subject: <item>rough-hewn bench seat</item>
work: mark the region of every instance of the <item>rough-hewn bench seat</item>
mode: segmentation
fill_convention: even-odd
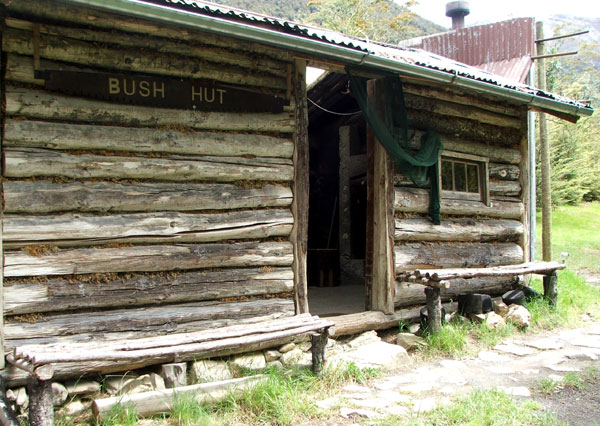
[[[539,274],[544,275],[544,296],[552,305],[556,305],[557,295],[557,271],[565,268],[565,265],[557,262],[540,262],[536,261],[524,263],[483,268],[459,268],[437,269],[418,269],[402,271],[397,276],[404,281],[415,282],[426,286],[425,292],[427,301],[427,307],[430,326],[434,332],[441,327],[441,307],[440,288],[450,288],[449,280],[457,278],[467,278],[502,276],[512,276],[530,274]]]
[[[180,362],[250,351],[265,347],[271,342],[275,344],[283,338],[309,334],[312,340],[313,371],[318,374],[321,370],[325,357],[325,350],[329,328],[335,324],[331,321],[307,314],[248,324],[230,326],[203,331],[156,336],[147,338],[66,344],[28,345],[19,346],[6,356],[7,362],[30,373],[28,384],[30,390],[30,417],[44,418],[52,415],[51,390],[51,380],[54,374],[54,366],[61,363],[84,362],[92,361],[100,364],[121,363],[142,359],[149,360],[146,365]],[[49,407],[46,401],[50,400]]]

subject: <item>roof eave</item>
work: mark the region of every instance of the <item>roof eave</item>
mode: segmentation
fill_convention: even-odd
[[[315,54],[338,60],[350,65],[360,65],[375,69],[428,79],[439,82],[456,85],[463,88],[505,98],[528,105],[532,108],[557,113],[571,117],[576,121],[578,117],[592,115],[593,109],[587,108],[517,91],[507,88],[419,65],[405,63],[375,55],[359,50],[313,39],[301,37],[247,24],[172,8],[136,0],[63,0],[69,3],[88,6],[108,11],[196,29],[209,31],[228,36],[289,49],[301,53],[314,55]]]

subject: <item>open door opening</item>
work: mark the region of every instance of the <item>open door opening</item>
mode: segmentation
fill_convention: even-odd
[[[359,109],[353,97],[347,92],[346,79],[338,74],[329,74],[324,78],[331,80],[322,86],[327,88],[327,93],[319,93],[318,84],[309,89],[309,143],[310,185],[307,270],[308,280],[308,299],[310,312],[323,316],[341,315],[365,311],[365,292],[366,288],[365,271],[367,194],[366,128],[361,114],[355,114]],[[333,112],[341,112],[349,115],[338,115]],[[311,101],[330,112],[318,108]]]

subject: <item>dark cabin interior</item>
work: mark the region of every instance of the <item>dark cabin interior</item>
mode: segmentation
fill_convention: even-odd
[[[365,261],[367,190],[366,157],[366,126],[358,105],[349,90],[347,77],[343,74],[327,73],[308,89],[309,124],[310,186],[309,211],[308,249],[307,267],[309,308],[312,313],[322,315],[337,315],[365,311]]]

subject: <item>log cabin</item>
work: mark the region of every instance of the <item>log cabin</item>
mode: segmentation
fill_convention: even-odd
[[[423,286],[396,281],[396,272],[422,264],[438,268],[501,265],[527,261],[531,143],[528,139],[532,111],[541,111],[573,121],[594,111],[586,105],[418,50],[396,48],[201,1],[181,0],[1,0],[2,28],[2,288],[1,343],[6,353],[18,345],[80,342],[141,337],[214,328],[312,312],[312,290],[326,289],[335,297],[324,313],[337,314],[352,282],[359,290],[361,316],[359,330],[396,324],[401,311],[424,303]],[[419,151],[422,135],[434,131],[443,145],[435,162],[441,223],[434,226],[430,216],[432,178],[424,188],[416,185],[402,173],[365,121],[348,82],[352,78],[367,81],[368,102],[381,109],[398,92],[406,113],[404,152]],[[456,281],[442,297],[448,299],[458,292],[498,293],[512,285],[507,277]],[[91,364],[68,366],[56,373],[57,378],[107,370]],[[314,66],[330,72],[307,91],[306,66]],[[9,384],[24,380],[22,372],[8,365],[0,373]],[[350,115],[333,115],[316,106]],[[392,93],[382,83],[391,78]],[[132,362],[116,371],[137,367]]]

